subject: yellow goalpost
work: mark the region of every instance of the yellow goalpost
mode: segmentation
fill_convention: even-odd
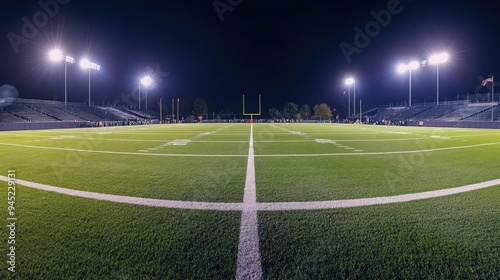
[[[253,116],[260,116],[261,114],[261,96],[259,93],[259,109],[258,113],[246,113],[245,106],[245,95],[243,95],[243,115],[246,116],[250,116],[251,118],[250,123],[253,123]]]

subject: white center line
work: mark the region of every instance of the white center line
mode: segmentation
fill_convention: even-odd
[[[240,236],[238,248],[236,279],[262,279],[262,269],[260,255],[258,230],[256,192],[254,155],[253,138],[253,124],[251,124],[248,158],[247,169],[244,193],[244,198],[242,212],[242,216],[240,228]]]

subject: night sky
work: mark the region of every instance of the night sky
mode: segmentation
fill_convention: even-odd
[[[494,1],[446,1],[394,0],[386,1],[242,0],[126,1],[61,0],[23,0],[3,2],[0,11],[0,85],[10,84],[16,87],[20,97],[64,101],[64,63],[53,63],[48,58],[49,51],[57,47],[78,60],[85,57],[101,65],[101,71],[91,71],[91,95],[97,104],[112,102],[124,104],[136,104],[139,79],[145,72],[155,76],[155,85],[148,93],[151,109],[161,96],[169,105],[172,98],[180,98],[184,113],[188,113],[195,98],[200,97],[207,101],[210,111],[241,112],[241,95],[246,94],[251,108],[258,94],[262,94],[264,113],[271,107],[281,108],[288,102],[312,105],[323,102],[340,111],[346,111],[345,77],[351,75],[356,78],[357,98],[362,98],[363,104],[373,106],[408,101],[408,74],[398,74],[395,69],[399,63],[426,59],[435,52],[448,51],[452,57],[448,63],[440,66],[440,99],[454,100],[461,94],[487,93],[489,89],[480,86],[480,79],[496,74],[500,78],[500,15]],[[413,97],[417,102],[434,101],[436,94],[436,66],[428,66],[413,72]],[[78,64],[67,64],[68,101],[84,103],[88,97],[88,71],[81,69]],[[371,25],[369,42],[355,42],[357,28],[364,30]],[[383,23],[374,25],[373,13],[387,15],[390,6],[394,12]],[[358,50],[346,58],[341,48],[342,43]],[[23,18],[39,25],[35,30],[24,27]],[[49,3],[50,16],[39,3]]]

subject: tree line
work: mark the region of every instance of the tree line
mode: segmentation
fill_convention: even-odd
[[[314,119],[325,120],[329,120],[333,117],[333,112],[331,108],[326,103],[322,103],[314,105],[311,111],[311,106],[307,104],[304,104],[300,106],[293,102],[287,102],[281,110],[275,107],[268,109],[269,119],[280,120],[284,119],[293,120],[307,120]],[[195,117],[207,115],[208,111],[208,107],[204,99],[200,98],[196,98],[193,103],[193,108],[192,112]]]
[[[278,119],[301,120],[319,119],[322,120],[330,120],[333,115],[331,108],[325,103],[317,104],[312,108],[312,112],[310,105],[306,104],[299,106],[293,102],[289,102],[283,107],[282,111],[274,107],[269,109],[269,115],[271,119],[280,120]],[[315,113],[312,115],[311,113]]]

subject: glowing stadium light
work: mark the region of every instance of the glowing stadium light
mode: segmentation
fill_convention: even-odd
[[[429,62],[431,64],[437,64],[446,63],[449,59],[449,54],[447,53],[439,53],[441,54],[436,54],[430,57]]]
[[[419,68],[420,66],[420,62],[416,61],[412,61],[408,66],[408,69],[411,70],[415,70]]]
[[[57,62],[63,60],[65,57],[65,68],[64,73],[65,79],[64,77],[65,83],[65,105],[67,105],[67,63],[71,63],[71,64],[75,63],[75,59],[71,57],[63,55],[63,53],[61,50],[57,49],[50,51],[49,56],[50,60],[55,61]]]
[[[421,64],[421,63],[417,61],[413,61],[408,64],[401,64],[397,67],[397,71],[400,73],[403,73],[409,71],[415,70],[419,68]]]
[[[397,68],[398,72],[400,73],[409,72],[409,107],[411,107],[412,101],[411,103],[412,87],[412,80],[411,75],[412,77],[412,71],[418,69],[421,65],[421,63],[417,61],[412,61],[408,64],[400,64]]]
[[[356,82],[354,78],[350,77],[345,80],[345,84],[349,86],[349,92],[348,96],[349,100],[348,104],[349,108],[348,111],[349,117],[351,116],[350,113],[350,86],[353,85],[354,99],[353,105],[354,109],[354,117],[356,114]]]
[[[62,51],[58,49],[56,49],[52,51],[49,54],[49,56],[50,60],[55,61],[59,61],[63,59],[64,57]]]
[[[397,71],[400,73],[403,73],[407,71],[408,69],[407,65],[405,64],[401,64],[397,67]]]
[[[355,83],[355,82],[354,78],[347,78],[345,82],[347,86],[348,85],[351,85]]]
[[[100,65],[96,64],[85,58],[80,61],[80,66],[84,69],[88,69],[89,79],[89,102],[88,106],[90,107],[91,98],[90,97],[90,88],[91,90],[90,83],[90,77],[91,69],[99,71],[100,69]]]
[[[436,105],[439,105],[439,64],[446,63],[449,59],[449,54],[447,53],[439,53],[441,54],[436,54],[430,57],[429,62],[432,65],[436,65],[437,77],[437,90]]]
[[[141,83],[147,87],[148,86],[153,82],[152,78],[148,75],[146,76],[141,79]]]
[[[145,104],[146,102],[145,108],[147,112],[147,104],[148,106],[147,97],[147,89],[153,82],[153,80],[148,74],[140,79],[139,88],[139,111],[140,109],[140,98],[141,88],[141,84],[145,86],[146,88],[146,97]]]
[[[91,69],[99,71],[100,69],[100,65],[94,63],[89,61],[88,59],[82,59],[80,62],[80,66],[85,69]]]

